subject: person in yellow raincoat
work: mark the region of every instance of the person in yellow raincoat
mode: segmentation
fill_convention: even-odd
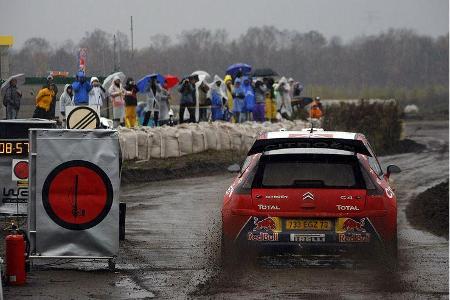
[[[275,96],[274,95],[274,80],[271,78],[264,78],[264,83],[268,89],[266,93],[265,102],[265,117],[267,121],[272,121],[276,120],[277,109]]]
[[[33,118],[50,119],[51,117],[50,113],[50,109],[53,98],[55,95],[54,87],[50,85],[41,89],[36,97],[36,106],[35,110],[33,114]]]
[[[232,78],[230,75],[226,75],[224,79],[225,86],[227,99],[227,107],[229,112],[231,113],[233,110],[233,94],[232,96],[233,90],[233,85]],[[234,117],[233,118],[232,116],[230,121],[234,123],[235,122]]]
[[[127,128],[133,128],[135,127],[137,122],[136,113],[137,99],[137,95],[136,95],[139,90],[134,81],[133,78],[128,78],[126,82],[126,84],[124,88],[126,92],[125,93],[124,102],[125,100],[125,124]]]

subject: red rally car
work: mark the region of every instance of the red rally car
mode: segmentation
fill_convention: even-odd
[[[260,135],[251,148],[239,174],[224,195],[222,214],[222,251],[226,254],[243,246],[269,247],[273,248],[277,246],[306,248],[317,247],[347,248],[367,246],[371,248],[381,249],[392,258],[397,258],[397,208],[396,197],[389,183],[389,175],[400,172],[400,168],[394,165],[389,165],[384,173],[369,143],[363,135],[356,133],[325,131],[321,129],[306,129],[302,131],[289,131],[271,132]]]

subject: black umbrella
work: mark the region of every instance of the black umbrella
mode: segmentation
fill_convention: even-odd
[[[256,69],[251,73],[252,77],[272,77],[279,76],[279,74],[272,69],[270,68],[262,68],[260,69]]]

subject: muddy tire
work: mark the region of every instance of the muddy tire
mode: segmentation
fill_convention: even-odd
[[[232,265],[236,260],[236,256],[237,252],[232,242],[225,238],[223,231],[222,230],[221,241],[221,262],[223,266],[229,265],[231,264]]]
[[[116,260],[115,258],[112,258],[108,259],[108,269],[111,271],[115,271],[116,269]]]
[[[398,242],[396,237],[395,239],[391,241],[386,243],[384,249],[383,254],[384,254],[382,258],[387,269],[392,270],[396,270],[398,266]]]

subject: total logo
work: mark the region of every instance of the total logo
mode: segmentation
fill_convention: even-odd
[[[271,205],[259,204],[258,207],[259,210],[280,210],[280,207],[276,205]]]
[[[342,211],[358,211],[360,210],[357,206],[349,205],[336,205],[337,210]]]

